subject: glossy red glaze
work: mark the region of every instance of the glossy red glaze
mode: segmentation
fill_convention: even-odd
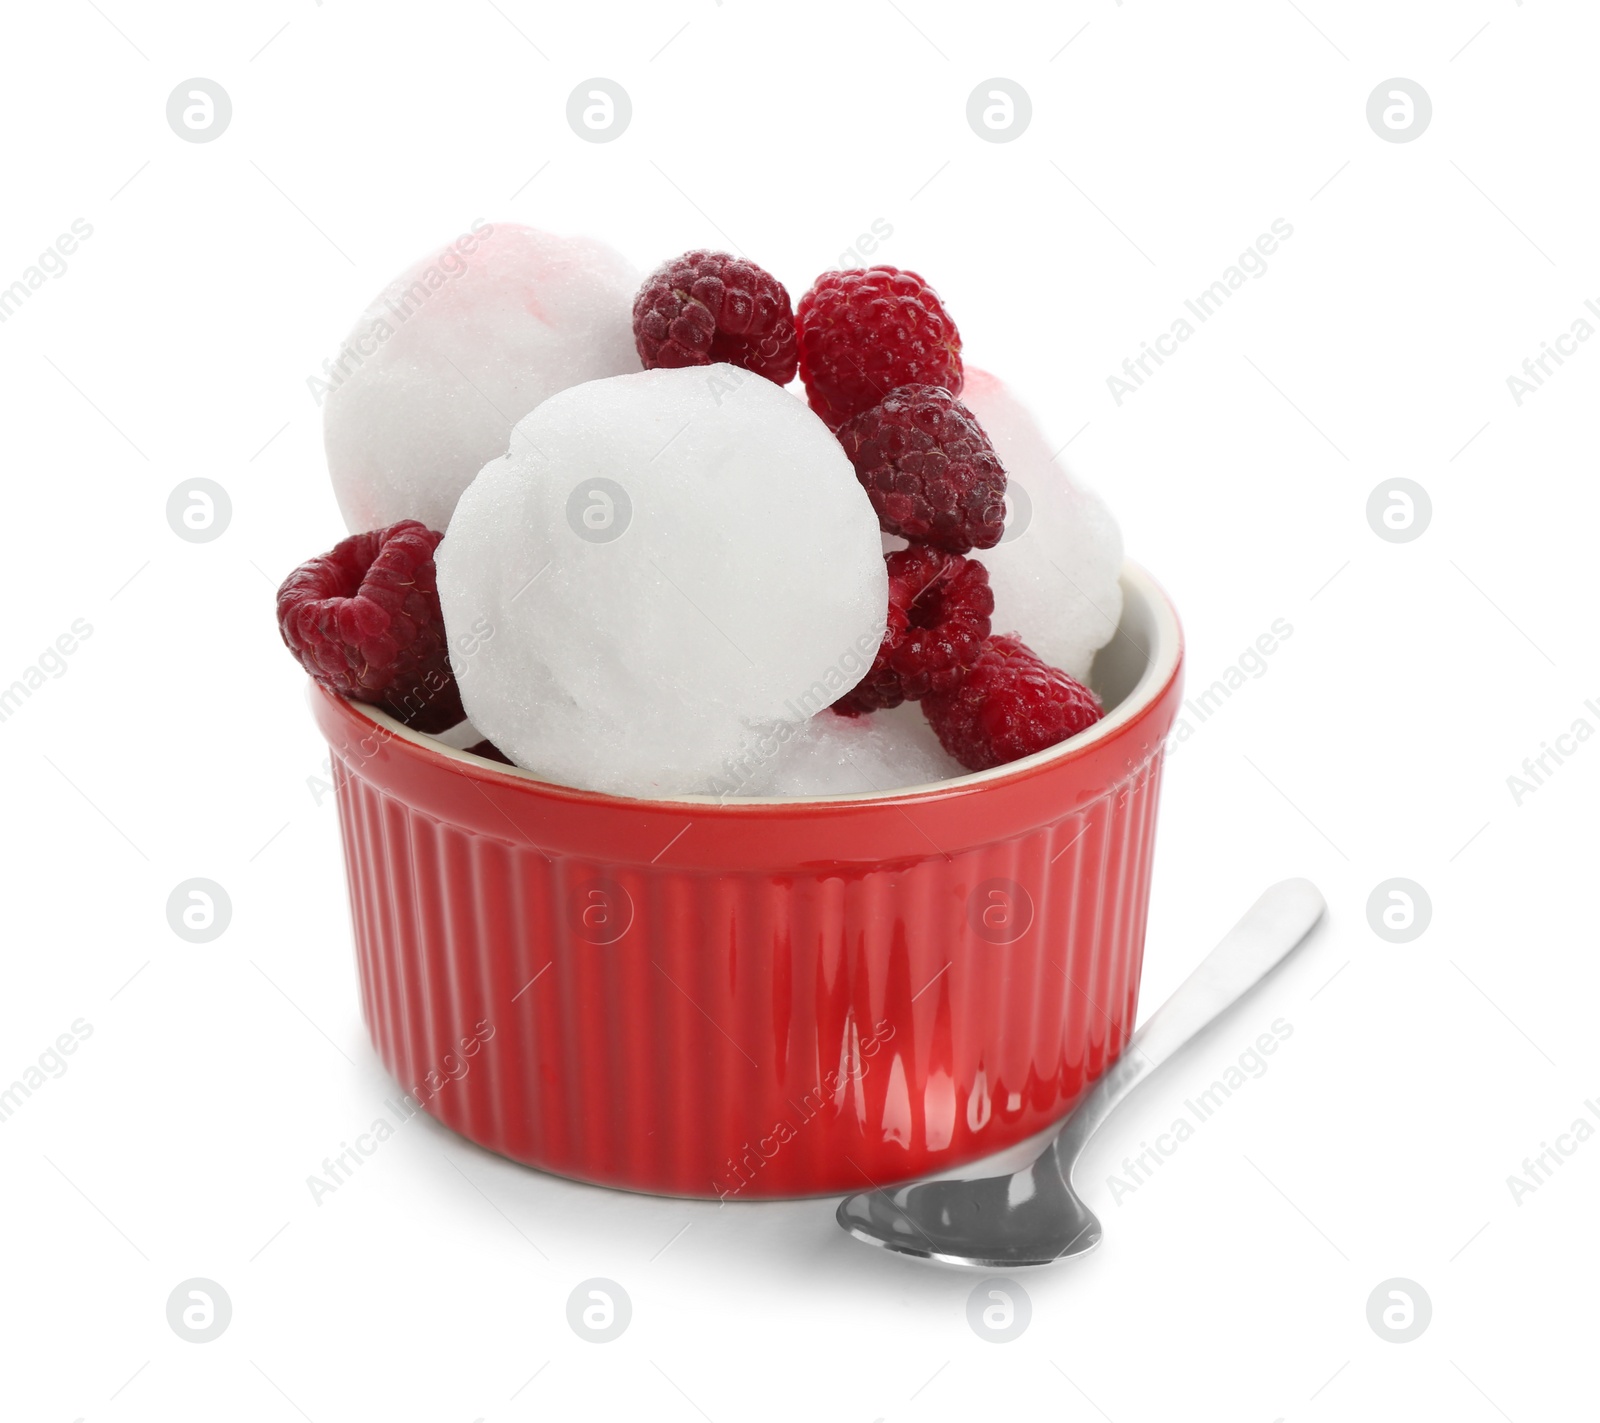
[[[817,802],[638,801],[556,786],[415,736],[381,714],[313,689],[314,714],[333,751],[365,1018],[386,1066],[439,1121],[495,1152],[562,1175],[639,1191],[735,1199],[832,1193],[912,1178],[991,1154],[1050,1125],[1121,1050],[1135,1022],[1162,751],[1181,693],[1181,641],[1166,598],[1132,565],[1122,634],[1139,652],[1120,705],[1084,737],[1011,766],[920,790]]]

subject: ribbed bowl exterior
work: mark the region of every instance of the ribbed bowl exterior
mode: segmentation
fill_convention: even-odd
[[[332,748],[365,1018],[382,1061],[424,1109],[467,1138],[520,1162],[585,1181],[655,1193],[740,1200],[837,1192],[929,1174],[997,1151],[1049,1126],[1121,1050],[1135,1022],[1163,745],[1180,693],[1177,669],[1131,720],[1094,745],[995,780],[869,800],[748,805],[626,800],[553,786],[423,743],[368,710],[313,689],[314,712]]]

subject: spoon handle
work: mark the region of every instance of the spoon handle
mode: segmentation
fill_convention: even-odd
[[[1158,1010],[1133,1034],[1121,1056],[1106,1070],[1072,1114],[1054,1144],[1057,1165],[1067,1179],[1074,1160],[1095,1131],[1134,1088],[1248,992],[1307,937],[1326,911],[1324,897],[1307,879],[1285,879],[1269,888]]]

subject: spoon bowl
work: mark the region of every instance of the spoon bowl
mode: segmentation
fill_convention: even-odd
[[[1012,1174],[972,1180],[937,1180],[855,1194],[842,1201],[837,1211],[838,1225],[863,1243],[946,1264],[987,1269],[1045,1265],[1093,1249],[1103,1236],[1099,1220],[1072,1188],[1072,1170],[1088,1141],[1117,1106],[1147,1077],[1243,997],[1307,938],[1326,910],[1324,898],[1309,881],[1294,878],[1272,886],[1129,1042],[1125,1051],[1094,1084],[1035,1162]]]
[[[1047,1151],[1035,1163],[1014,1175],[973,1181],[943,1180],[911,1184],[892,1192],[866,1192],[849,1197],[838,1207],[838,1222],[850,1235],[869,1244],[942,1263],[988,1269],[1042,1265],[1091,1250],[1100,1242],[1102,1231],[1098,1218],[1079,1198],[1056,1166],[1053,1149]]]

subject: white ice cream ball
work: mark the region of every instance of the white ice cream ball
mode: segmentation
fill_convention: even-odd
[[[1052,456],[1054,449],[1027,408],[996,376],[968,365],[961,397],[988,435],[1008,475],[1007,532],[998,546],[970,554],[987,566],[995,599],[994,631],[1016,632],[1044,661],[1085,682],[1096,651],[1112,638],[1121,615],[1122,597],[1119,576],[1123,558],[1121,533],[1109,509],[1097,495],[1077,484]]]
[[[462,720],[453,727],[437,733],[432,734],[434,740],[453,749],[462,750],[469,749],[485,739],[482,733],[468,720]]]
[[[774,755],[753,768],[737,795],[817,797],[895,790],[932,783],[967,773],[942,747],[916,704],[906,703],[894,709],[850,718],[827,710],[786,731]]]
[[[328,367],[324,408],[324,438],[332,483],[348,528],[356,533],[411,518],[443,531],[461,493],[486,462],[505,452],[514,423],[547,398],[573,384],[640,369],[631,329],[631,306],[640,276],[623,257],[600,241],[506,224],[482,225],[422,259],[389,284],[365,311]]]
[[[514,762],[554,781],[621,794],[721,793],[738,782],[757,742],[778,722],[800,723],[832,703],[866,674],[884,632],[888,589],[875,514],[837,440],[803,402],[758,375],[720,365],[641,372],[574,386],[547,400],[516,426],[508,454],[487,464],[463,495],[436,555],[440,596],[464,704],[473,723]]]

